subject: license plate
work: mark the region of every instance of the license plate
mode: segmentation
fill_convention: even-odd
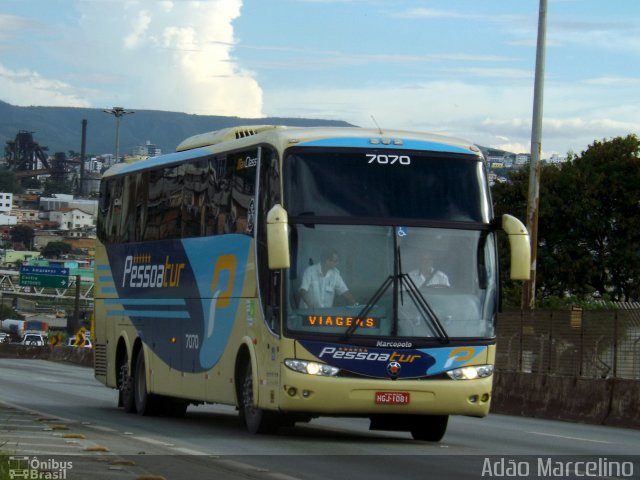
[[[375,397],[375,404],[400,405],[410,404],[410,392],[376,392]]]

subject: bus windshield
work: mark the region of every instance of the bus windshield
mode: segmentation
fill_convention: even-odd
[[[369,217],[381,221],[385,219],[442,220],[476,222],[488,222],[489,215],[483,165],[480,158],[472,155],[450,154],[416,151],[394,151],[392,156],[389,152],[370,149],[327,149],[298,147],[294,149],[289,149],[283,164],[286,207],[290,218],[303,215],[321,217]]]
[[[486,231],[413,227],[322,225],[294,225],[291,268],[287,277],[288,304],[286,326],[289,331],[308,334],[332,334],[344,336],[406,337],[443,342],[448,338],[494,338],[495,303],[497,279],[494,234]]]
[[[297,149],[290,150],[283,164],[284,197],[291,227],[290,247],[291,264],[286,281],[287,301],[285,329],[292,335],[334,335],[343,337],[402,337],[444,343],[453,338],[494,338],[497,281],[495,238],[487,224],[490,213],[483,168],[477,157],[414,151],[375,153],[370,150],[346,149]]]

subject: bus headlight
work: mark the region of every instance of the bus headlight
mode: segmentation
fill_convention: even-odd
[[[446,372],[448,376],[452,379],[457,380],[469,380],[488,377],[493,374],[494,369],[494,365],[479,365],[477,366],[473,366],[463,367],[451,370]]]
[[[322,363],[310,361],[294,359],[285,359],[284,364],[293,371],[312,375],[329,376],[336,376],[340,372],[338,368]]]

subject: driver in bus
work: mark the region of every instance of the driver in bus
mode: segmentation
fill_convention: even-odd
[[[409,276],[416,286],[417,288],[434,286],[439,287],[450,287],[449,277],[443,272],[435,268],[433,264],[433,255],[429,252],[425,252],[421,257],[419,267],[409,272]]]
[[[329,249],[322,254],[321,262],[315,264],[308,267],[304,272],[299,292],[302,301],[301,308],[328,308],[333,306],[334,298],[336,293],[344,298],[351,304],[357,304],[357,303],[341,276],[339,271],[336,267],[339,262],[339,257],[336,249]]]

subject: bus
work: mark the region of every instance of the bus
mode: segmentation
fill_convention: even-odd
[[[530,264],[529,236],[522,222],[509,215],[494,218],[483,157],[478,147],[462,140],[420,133],[344,127],[329,128],[264,125],[229,128],[188,138],[173,153],[111,167],[101,178],[96,256],[94,319],[95,378],[118,391],[118,405],[131,414],[184,416],[188,405],[211,403],[235,406],[250,433],[276,433],[279,428],[323,416],[369,417],[371,429],[407,431],[416,439],[438,442],[445,433],[450,415],[487,416],[490,407],[496,348],[496,318],[499,302],[497,231],[504,230],[509,238],[511,278],[528,279]],[[430,282],[414,273],[427,256],[446,281]],[[323,300],[308,300],[312,291]]]

